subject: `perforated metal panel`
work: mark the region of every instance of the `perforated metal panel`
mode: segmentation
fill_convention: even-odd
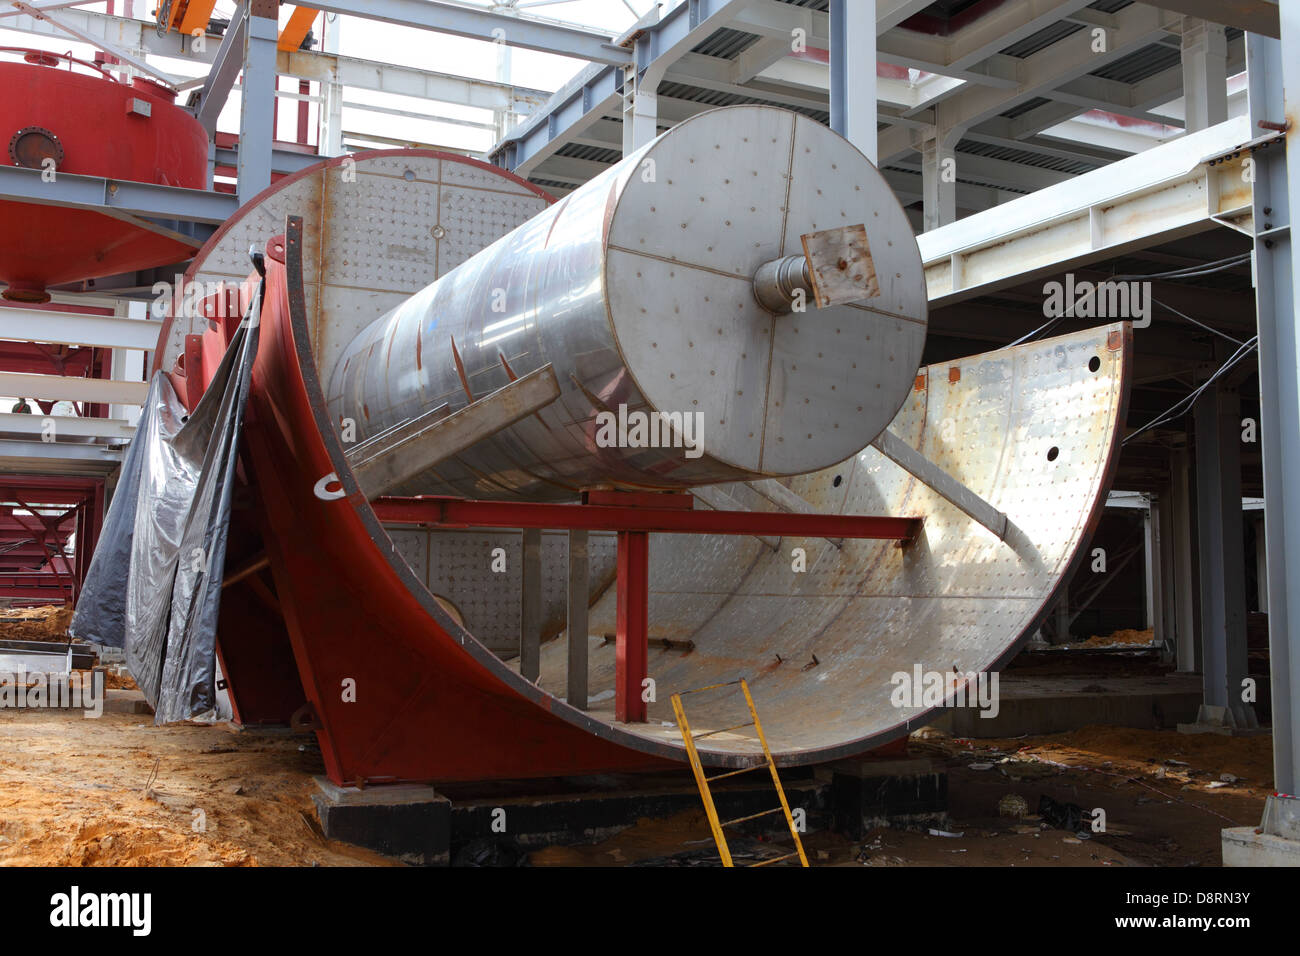
[[[465,627],[493,652],[508,660],[519,653],[522,550],[520,532],[426,530],[395,526],[386,529],[400,555],[432,593],[451,602],[462,617]],[[542,633],[549,638],[564,630],[567,614],[567,532],[542,532]],[[613,583],[615,571],[616,534],[593,531],[588,537],[589,593],[593,601]],[[494,550],[504,550],[504,571],[494,570]]]
[[[1036,625],[1102,508],[1127,386],[1123,328],[1113,325],[923,369],[926,386],[913,391],[890,429],[1009,516],[1009,534],[1001,541],[870,447],[838,466],[788,481],[790,489],[824,512],[924,517],[921,540],[903,549],[885,542],[847,541],[841,550],[822,539],[784,538],[777,553],[753,538],[652,535],[650,635],[694,643],[689,653],[650,647],[649,674],[658,684],[648,723],[618,725],[633,734],[680,744],[668,701],[673,692],[743,676],[749,679],[771,747],[798,763],[798,754],[877,739],[922,722],[930,708],[893,707],[891,676],[899,671],[980,672],[995,666]],[[691,723],[696,732],[732,725],[743,704],[732,694],[691,698]],[[542,686],[562,697],[565,678],[566,639],[543,647]],[[591,695],[614,687],[614,645],[591,645]],[[751,753],[758,747],[751,733],[711,736],[700,742],[708,752]],[[615,596],[608,592],[591,611],[591,633],[614,629]],[[771,511],[772,506],[743,485],[722,486],[749,507]],[[593,704],[593,715],[613,723],[612,698]],[[792,571],[793,548],[806,550],[807,571]]]
[[[325,380],[341,348],[374,319],[547,207],[549,199],[505,173],[463,157],[420,150],[365,152],[326,162],[284,179],[240,209],[197,254],[186,278],[192,282],[242,282],[251,271],[248,249],[282,232],[287,214],[304,217],[304,292],[313,327],[313,352]],[[162,368],[171,368],[183,348],[184,336],[202,331],[202,319],[181,316],[172,320],[162,347]]]

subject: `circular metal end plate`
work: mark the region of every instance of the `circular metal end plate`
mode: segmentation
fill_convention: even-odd
[[[345,345],[376,318],[540,212],[554,200],[548,194],[505,171],[462,156],[427,150],[384,150],[333,158],[279,181],[240,208],[198,252],[186,276],[187,283],[241,283],[252,270],[247,250],[284,231],[286,215],[301,215],[304,220],[304,291],[312,328],[312,350],[325,380]],[[161,335],[158,367],[170,368],[183,350],[184,336],[203,332],[204,318],[180,316],[169,320]]]
[[[776,108],[744,106],[711,111],[680,124],[645,150],[617,201],[607,232],[607,270],[611,318],[621,351],[643,396],[658,411],[702,414],[704,450],[709,456],[757,475],[786,476],[805,473],[842,461],[869,444],[892,420],[909,393],[920,361],[926,333],[927,299],[921,260],[906,217],[883,177],[856,147],[812,119]],[[774,315],[756,300],[752,279],[762,264],[781,257],[804,254],[803,236],[864,224],[879,293],[852,304]]]

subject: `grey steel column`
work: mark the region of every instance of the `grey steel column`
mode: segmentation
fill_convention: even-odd
[[[1174,536],[1173,529],[1174,525],[1171,489],[1165,488],[1156,498],[1156,521],[1159,540],[1160,556],[1162,612],[1161,617],[1162,631],[1158,636],[1161,641],[1166,642],[1171,652],[1176,651],[1178,636],[1178,619],[1176,587]]]
[[[876,13],[876,0],[831,0],[829,11],[831,39],[830,62],[830,86],[831,128],[845,137],[856,146],[875,164],[878,156],[877,140]]]
[[[1238,728],[1256,725],[1253,708],[1242,702],[1242,680],[1247,676],[1244,547],[1240,470],[1240,398],[1238,392],[1220,382],[1210,386],[1194,404],[1200,573],[1202,603],[1201,622],[1205,706],[1227,708]]]
[[[237,190],[239,201],[244,204],[270,185],[274,131],[274,109],[276,90],[276,49],[278,37],[278,25],[272,4],[270,16],[264,15],[264,4],[255,1],[250,8],[246,40],[240,110],[240,135],[237,164]]]
[[[568,595],[567,616],[568,644],[567,703],[584,711],[588,705],[588,613],[589,582],[588,532],[584,530],[570,530],[568,544]]]
[[[1254,226],[1256,232],[1255,267],[1259,336],[1259,367],[1261,402],[1261,445],[1264,474],[1275,789],[1283,793],[1296,793],[1300,783],[1300,711],[1291,697],[1300,687],[1300,618],[1289,613],[1289,594],[1300,594],[1300,503],[1296,481],[1300,471],[1300,346],[1297,336],[1293,276],[1300,268],[1300,255],[1290,231],[1300,199],[1300,148],[1273,147],[1255,153]],[[1251,131],[1260,130],[1259,122],[1285,123],[1287,100],[1293,108],[1300,94],[1300,10],[1294,2],[1280,5],[1281,41],[1250,33],[1247,44]]]
[[[1176,634],[1177,638],[1176,650],[1177,670],[1183,673],[1194,673],[1200,670],[1200,643],[1198,639],[1197,588],[1193,546],[1193,505],[1191,493],[1191,477],[1190,456],[1186,447],[1175,449],[1171,455],[1171,485],[1172,539],[1175,593],[1177,604]]]
[[[1161,560],[1162,556],[1157,506],[1153,498],[1148,498],[1149,504],[1144,516],[1144,565],[1146,592],[1146,625],[1152,629],[1156,644],[1164,640],[1163,612],[1164,604],[1162,590],[1163,578]]]
[[[520,673],[527,680],[536,682],[540,674],[541,612],[541,529],[525,529],[522,533],[522,593],[520,627]]]

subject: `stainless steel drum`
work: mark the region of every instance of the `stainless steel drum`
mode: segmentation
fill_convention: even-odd
[[[895,415],[911,387],[926,336],[926,294],[920,257],[903,211],[878,170],[850,143],[809,118],[776,108],[746,106],[710,111],[680,124],[378,319],[345,349],[328,378],[327,397],[336,422],[354,422],[358,442],[444,404],[454,410],[549,362],[553,366],[563,394],[545,409],[403,486],[405,492],[543,500],[573,497],[586,486],[669,488],[806,473],[842,461],[872,441]],[[804,288],[803,311],[772,311],[755,292],[767,266],[804,258],[805,237],[865,226],[864,265],[853,269],[864,288],[858,301],[819,309]],[[659,442],[642,445],[623,428],[616,443],[601,434],[602,412],[623,421],[672,421]],[[778,279],[789,288],[788,268]]]

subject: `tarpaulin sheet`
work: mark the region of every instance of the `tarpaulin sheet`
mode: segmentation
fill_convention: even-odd
[[[125,649],[127,668],[155,710],[156,724],[215,715],[215,642],[238,447],[256,350],[261,299],[260,291],[193,413],[188,415],[165,373],[155,373],[69,629],[76,638]]]

